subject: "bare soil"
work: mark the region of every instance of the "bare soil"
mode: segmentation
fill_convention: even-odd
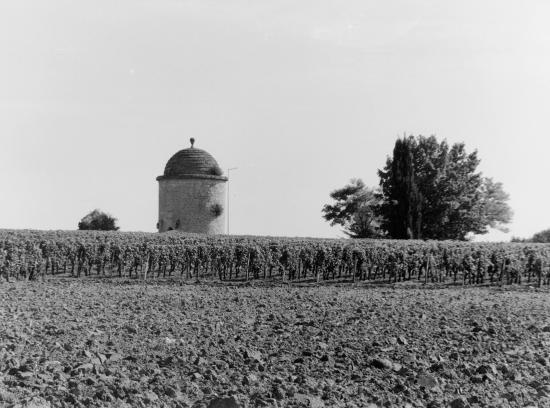
[[[144,284],[125,280],[94,280],[62,278],[41,282],[0,283],[0,407],[245,407],[550,407],[550,292],[529,287],[485,288],[421,288],[396,286],[341,286],[224,285],[209,283],[186,285],[162,282]]]

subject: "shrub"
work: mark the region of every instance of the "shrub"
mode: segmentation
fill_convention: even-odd
[[[78,224],[78,230],[92,230],[115,231],[120,229],[116,224],[117,219],[108,214],[101,211],[97,209],[95,209],[84,217]]]
[[[223,207],[221,204],[217,203],[211,206],[211,212],[215,217],[219,217],[223,212]]]

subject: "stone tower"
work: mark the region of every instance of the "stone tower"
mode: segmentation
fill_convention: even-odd
[[[190,138],[191,147],[180,151],[171,157],[167,164],[163,175],[158,177],[159,187],[159,212],[158,231],[163,232],[171,230],[177,230],[185,232],[212,234],[222,234],[226,232],[225,212],[226,184],[227,180],[215,159],[208,152],[194,147],[195,140]]]

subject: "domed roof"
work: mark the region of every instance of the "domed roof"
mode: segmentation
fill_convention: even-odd
[[[170,158],[165,167],[164,175],[158,178],[204,178],[227,179],[221,175],[224,174],[214,157],[204,150],[193,147],[195,140],[191,137],[191,147],[179,151]]]

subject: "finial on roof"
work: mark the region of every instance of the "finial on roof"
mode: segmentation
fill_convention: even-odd
[[[191,148],[195,147],[194,146],[195,140],[194,138],[190,138]]]

